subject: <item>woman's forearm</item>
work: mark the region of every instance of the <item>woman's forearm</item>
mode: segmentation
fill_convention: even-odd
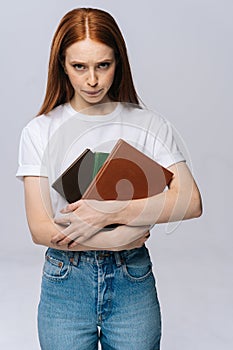
[[[201,199],[199,191],[192,177],[189,172],[187,167],[182,164],[179,164],[179,172],[175,166],[172,170],[175,174],[175,177],[168,190],[155,196],[141,199],[133,200],[123,203],[119,203],[119,210],[117,210],[117,203],[112,203],[113,208],[115,205],[115,210],[113,215],[109,214],[109,222],[117,222],[121,224],[136,226],[145,225],[152,225],[156,223],[166,223],[172,221],[178,221],[197,217],[201,215],[202,211]]]
[[[112,230],[108,231],[104,230],[99,232],[84,242],[84,245],[100,249],[104,249],[108,250],[110,249],[114,249],[118,250],[119,248],[123,249],[122,246],[127,246],[136,241],[147,235],[149,236],[149,226],[137,226],[139,227],[133,226],[122,225]]]
[[[168,190],[164,192],[148,198],[138,199],[134,199],[126,201],[114,200],[101,201],[93,200],[80,200],[67,206],[62,212],[76,214],[69,217],[71,218],[64,218],[57,222],[60,224],[69,221],[74,223],[75,233],[81,230],[76,237],[85,235],[88,240],[88,230],[85,234],[85,224],[83,229],[79,224],[75,226],[75,221],[83,223],[88,223],[89,226],[93,228],[99,224],[103,225],[99,228],[115,223],[131,226],[149,226],[160,223],[166,223],[172,221],[176,221],[193,218],[200,216],[202,212],[201,197],[196,184],[187,166],[183,161],[174,165],[169,168],[174,174]],[[72,231],[72,226],[70,226],[67,233]],[[81,239],[80,243],[83,243]]]
[[[69,250],[68,246],[64,245],[59,247],[57,244],[53,244],[51,241],[53,237],[54,236],[62,231],[63,227],[54,223],[53,220],[48,217],[48,219],[37,223],[35,226],[29,222],[29,228],[31,233],[32,239],[35,244],[41,245],[52,248],[57,249],[65,250]],[[83,246],[79,245],[79,247],[75,250],[85,250]]]
[[[179,195],[170,190],[158,195],[150,198],[137,200],[133,200],[121,211],[113,218],[118,222],[127,225],[133,225],[137,226],[142,225],[150,225],[175,221],[183,220],[192,218],[200,216],[201,211],[197,198],[194,204],[194,199],[189,198],[188,194]]]
[[[149,235],[148,226],[141,227],[131,227],[123,225],[116,228],[116,229],[108,231],[104,230],[99,232],[89,239],[84,242],[84,244],[78,244],[71,248],[67,244],[61,245],[55,244],[51,242],[52,238],[59,232],[60,234],[65,227],[52,223],[54,222],[49,220],[41,223],[35,227],[30,227],[32,238],[34,243],[48,247],[61,250],[83,251],[94,250],[112,250],[116,251],[126,249],[131,249],[140,246],[146,240],[146,236]]]

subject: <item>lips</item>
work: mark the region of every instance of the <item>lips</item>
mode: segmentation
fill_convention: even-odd
[[[104,89],[101,89],[97,91],[87,91],[83,90],[83,92],[89,96],[95,96],[100,94],[103,90]]]

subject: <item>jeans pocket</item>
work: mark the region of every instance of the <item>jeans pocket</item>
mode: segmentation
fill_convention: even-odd
[[[125,258],[124,259],[123,268],[123,272],[126,277],[132,281],[143,281],[152,275],[152,264],[147,250],[144,246],[135,251],[130,256],[130,254]]]
[[[138,267],[139,266],[134,266],[126,265],[127,264],[123,265],[123,270],[126,277],[132,281],[137,281],[135,282],[143,281],[149,277],[152,273],[152,266],[150,265]]]
[[[67,278],[70,272],[71,268],[71,267],[68,261],[69,260],[64,257],[60,256],[58,257],[52,255],[48,249],[45,256],[45,260],[43,270],[43,277],[53,281],[61,281]]]

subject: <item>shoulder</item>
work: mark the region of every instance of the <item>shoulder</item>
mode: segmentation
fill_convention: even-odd
[[[160,129],[162,126],[170,124],[168,120],[157,111],[149,109],[145,107],[140,107],[125,103],[123,105],[122,112],[124,116],[125,121],[135,123],[144,127],[156,129]]]
[[[65,106],[61,105],[55,108],[47,114],[43,114],[33,118],[33,119],[28,122],[24,128],[25,129],[29,130],[34,131],[41,129],[45,129],[49,127],[50,125],[54,120],[55,119],[57,119],[62,116],[63,111],[64,107]]]
[[[69,111],[66,107],[66,104],[62,105],[60,105],[55,108],[47,114],[43,114],[36,117],[35,117],[26,124],[22,131],[22,134],[26,134],[31,136],[32,137],[41,137],[44,141],[53,134],[58,127],[66,120],[70,117],[70,115]]]

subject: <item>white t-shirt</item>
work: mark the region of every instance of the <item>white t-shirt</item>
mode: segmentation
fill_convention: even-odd
[[[55,108],[48,114],[37,117],[30,121],[24,128],[21,135],[19,154],[19,164],[16,176],[21,179],[25,176],[44,176],[49,178],[51,201],[55,217],[63,207],[68,203],[50,186],[72,162],[87,148],[93,151],[110,153],[115,144],[119,138],[123,139],[156,161],[164,167],[168,167],[176,163],[185,160],[178,147],[174,137],[172,128],[169,122],[163,117],[151,111],[145,109],[135,108],[128,104],[118,103],[113,112],[106,115],[88,115],[77,112],[71,107],[70,102]]]

